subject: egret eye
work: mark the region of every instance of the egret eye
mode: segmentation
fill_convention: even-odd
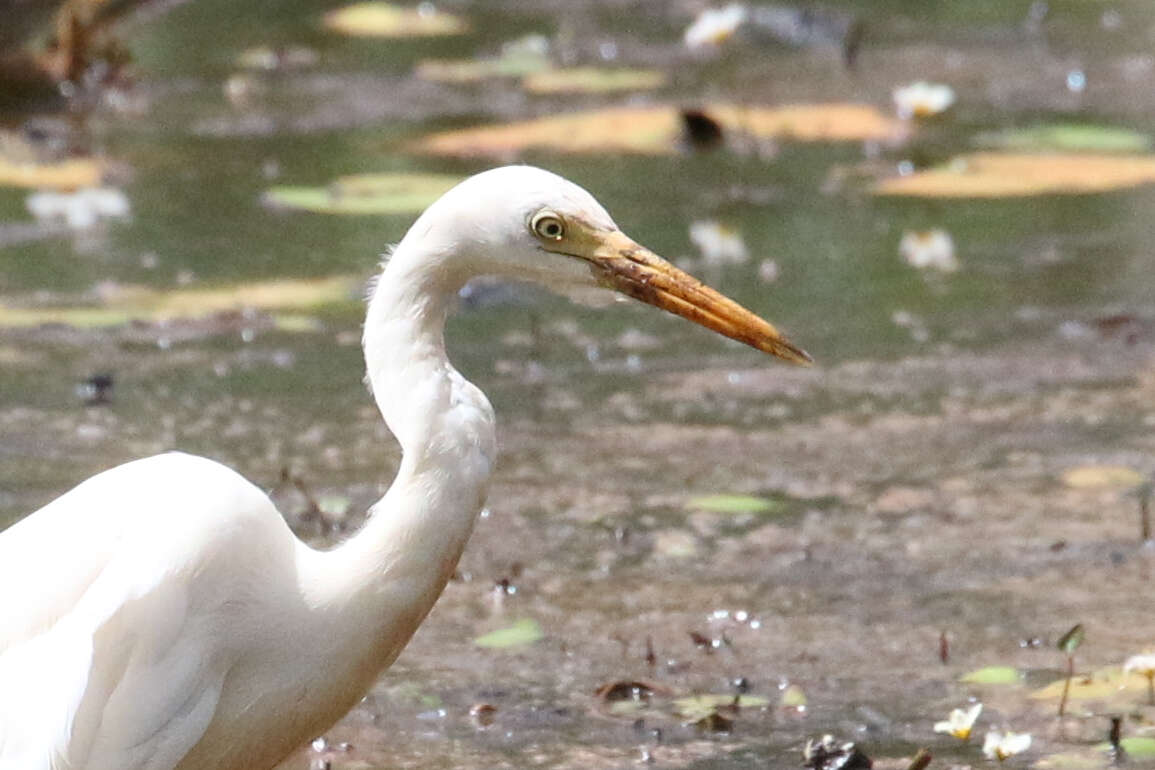
[[[543,211],[536,214],[531,221],[530,226],[536,235],[546,240],[559,241],[565,237],[565,223],[560,216],[550,211]]]

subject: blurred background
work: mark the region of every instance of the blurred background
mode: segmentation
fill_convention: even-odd
[[[0,528],[93,473],[130,458],[175,448],[222,460],[271,492],[297,533],[323,546],[353,529],[387,486],[400,457],[363,387],[359,340],[365,289],[381,255],[424,207],[461,178],[498,164],[529,161],[589,188],[627,233],[783,327],[818,363],[799,371],[638,305],[587,306],[522,286],[479,280],[467,286],[447,336],[457,365],[489,394],[499,414],[503,456],[489,504],[454,580],[407,652],[360,708],[286,767],[749,767],[905,766],[925,746],[940,767],[982,764],[985,731],[1030,732],[1033,744],[1008,764],[1079,768],[1108,766],[1112,713],[1133,763],[1155,757],[1148,679],[1126,659],[1153,644],[1148,511],[1155,457],[1155,7],[1145,0],[760,3],[460,0],[412,5],[301,0],[0,0]],[[1067,716],[1055,717],[1066,653],[1055,647],[1076,623],[1087,629]],[[969,743],[933,724],[974,701],[986,705]],[[836,737],[803,757],[808,737]]]

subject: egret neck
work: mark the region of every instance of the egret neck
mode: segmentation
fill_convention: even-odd
[[[347,637],[371,646],[364,675],[372,678],[394,660],[437,599],[454,570],[483,505],[496,455],[494,411],[483,393],[459,373],[448,360],[444,342],[444,326],[464,279],[407,239],[398,246],[372,290],[363,339],[369,384],[384,420],[401,445],[402,461],[397,477],[384,497],[372,507],[368,520],[357,534],[322,557],[327,575],[321,579],[333,623],[348,625]],[[344,637],[346,632],[333,629],[333,637]]]

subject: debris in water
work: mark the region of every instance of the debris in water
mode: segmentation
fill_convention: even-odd
[[[491,704],[485,703],[479,703],[473,705],[470,709],[469,714],[476,726],[483,729],[492,725],[496,718],[497,708]]]
[[[78,383],[75,392],[85,406],[92,406],[110,403],[110,397],[114,384],[114,379],[112,373],[97,373]]]
[[[838,742],[832,735],[826,734],[820,740],[808,739],[803,751],[804,767],[813,770],[865,770],[873,767],[873,761],[859,749],[854,742]]]

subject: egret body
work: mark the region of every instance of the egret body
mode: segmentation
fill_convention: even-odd
[[[170,452],[102,471],[0,534],[0,770],[265,770],[326,729],[356,704],[401,651],[432,606],[452,573],[483,505],[496,453],[493,410],[482,392],[459,374],[446,357],[442,328],[466,280],[481,273],[536,281],[548,286],[601,286],[623,292],[790,361],[809,360],[770,325],[628,239],[587,191],[551,173],[523,165],[486,171],[461,183],[422,213],[396,248],[371,292],[363,340],[369,383],[381,413],[404,452],[395,481],[357,534],[325,552],[298,541],[265,493],[235,472],[208,459]]]

